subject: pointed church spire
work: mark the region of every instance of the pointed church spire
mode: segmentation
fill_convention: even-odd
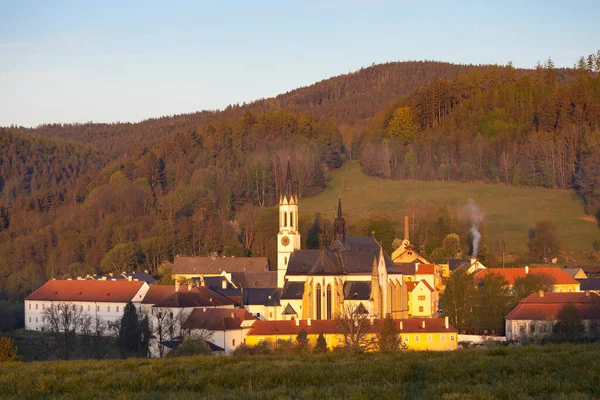
[[[334,222],[335,240],[339,240],[341,243],[345,243],[345,234],[346,236],[345,227],[345,221],[343,217],[342,212],[341,195],[339,195],[338,200],[338,207],[337,216]]]
[[[293,183],[292,181],[291,166],[290,158],[288,157],[287,169],[286,173],[285,184],[285,190],[284,194],[288,201],[294,196]]]

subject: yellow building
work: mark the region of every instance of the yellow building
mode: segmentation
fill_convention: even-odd
[[[336,347],[343,347],[345,343],[344,335],[335,320],[309,320],[275,321],[255,321],[246,336],[245,343],[253,347],[264,341],[268,341],[274,345],[286,342],[292,344],[296,344],[296,338],[302,329],[307,333],[308,342],[311,347],[315,346],[318,336],[322,333],[330,350]],[[411,350],[445,351],[457,349],[458,341],[458,331],[448,324],[448,319],[438,319],[414,318],[394,321],[398,330],[401,341]],[[366,350],[371,351],[376,350],[377,335],[383,326],[384,320],[375,320],[365,334]]]
[[[408,293],[408,304],[409,316],[416,317],[430,317],[437,311],[434,302],[438,299],[434,297],[435,291],[425,279],[417,282],[406,282]]]

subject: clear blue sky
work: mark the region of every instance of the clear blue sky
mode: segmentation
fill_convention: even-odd
[[[0,126],[15,125],[32,126],[45,122],[137,121],[151,117],[212,109],[272,96],[374,63],[402,60],[436,60],[460,63],[506,63],[511,59],[517,67],[532,67],[551,56],[558,67],[571,67],[580,56],[596,52],[600,46],[600,1],[564,2],[546,1],[468,2],[312,0],[294,2],[276,1],[175,1],[171,2],[90,0],[62,1],[0,0]]]

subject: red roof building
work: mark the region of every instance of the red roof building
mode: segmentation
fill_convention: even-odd
[[[127,301],[140,302],[143,300],[143,295],[137,295],[146,283],[141,281],[118,280],[114,281],[92,280],[52,280],[47,282],[41,287],[26,298],[25,301],[45,301],[68,302],[129,302]]]
[[[474,273],[474,279],[476,283],[480,282],[490,273],[494,273],[503,276],[510,286],[514,285],[516,278],[525,278],[528,274],[548,277],[553,283],[553,291],[558,292],[578,292],[580,287],[580,283],[560,268],[548,267],[533,268],[525,267],[520,267],[518,268],[494,268],[480,269]]]

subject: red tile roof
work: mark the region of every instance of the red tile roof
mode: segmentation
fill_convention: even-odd
[[[516,278],[524,278],[526,275],[526,271],[525,267],[519,267],[517,268],[492,268],[482,269],[476,272],[475,273],[474,278],[476,282],[482,280],[488,273],[495,273],[501,275],[508,281],[509,285],[513,285]],[[541,267],[539,268],[529,268],[529,274],[536,275],[544,275],[553,279],[555,284],[570,284],[577,285],[580,283],[570,276],[560,268],[546,267]]]
[[[167,298],[172,295],[175,291],[175,285],[151,285],[142,302],[142,304],[155,304]]]
[[[425,280],[422,280],[418,281],[412,281],[406,282],[407,286],[407,291],[411,293],[420,282],[423,282],[426,287],[432,292],[435,290],[429,285],[429,283]]]
[[[335,320],[312,320],[310,327],[305,320],[301,320],[298,327],[295,321],[263,321],[257,320],[247,334],[253,336],[286,335],[296,336],[302,328],[309,334],[343,334]],[[396,327],[400,330],[400,333],[442,333],[444,332],[455,333],[458,331],[454,327],[450,326],[446,328],[444,319],[434,318],[410,318],[412,319],[395,320]],[[369,330],[369,333],[378,333],[382,327],[384,322],[383,320],[376,320]],[[400,323],[402,320],[402,329],[400,329]],[[425,327],[422,326],[425,321]]]
[[[113,281],[79,280],[52,280],[47,282],[24,300],[68,301],[99,302],[118,302],[141,301],[142,298],[136,299],[135,296],[145,283],[140,281],[117,280]]]
[[[416,266],[415,274],[420,275],[431,275],[435,273],[435,265],[433,264],[418,264],[420,265]]]
[[[593,319],[600,318],[600,296],[593,293],[586,294],[585,292],[567,293],[546,293],[541,298],[538,292],[531,295],[520,301],[514,309],[505,316],[506,320],[556,320],[561,309],[568,303],[572,303],[579,312],[582,319]]]
[[[183,325],[183,329],[194,329],[217,330],[221,331],[226,330],[235,330],[242,329],[241,325],[244,320],[257,320],[245,309],[205,308],[198,308],[193,310],[188,318]]]
[[[155,304],[154,307],[179,308],[204,307],[209,307],[234,305],[233,301],[203,286],[193,288],[189,291],[187,290],[187,286],[182,286],[180,291],[176,292]]]

